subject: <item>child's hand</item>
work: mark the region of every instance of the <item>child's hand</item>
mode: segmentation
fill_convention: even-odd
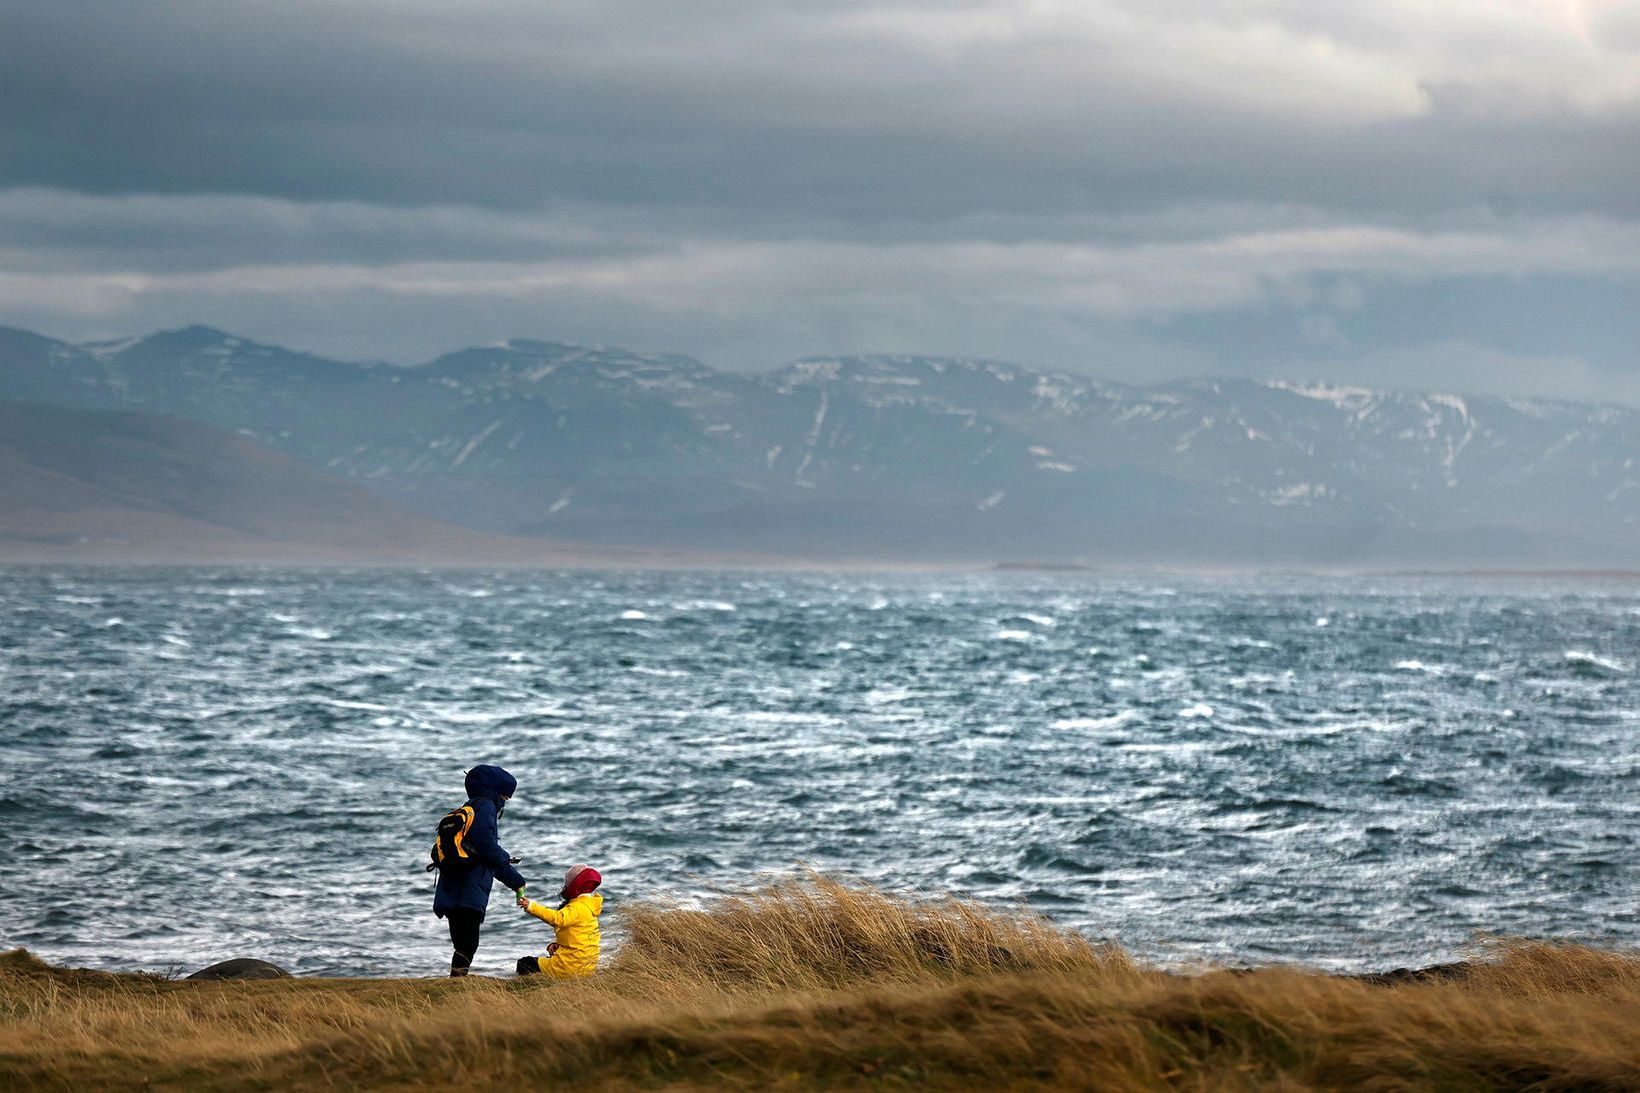
[[[532,901],[520,891],[516,899],[517,906],[521,908],[528,909]]]

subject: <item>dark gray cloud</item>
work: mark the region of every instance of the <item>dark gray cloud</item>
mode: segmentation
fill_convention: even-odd
[[[8,5],[0,51],[1,184],[104,192],[243,193],[299,199],[530,207],[553,201],[772,209],[783,216],[835,217],[848,223],[978,214],[1053,215],[1203,201],[1264,201],[1428,215],[1475,207],[1502,193],[1514,208],[1634,216],[1640,197],[1628,180],[1640,163],[1633,87],[1603,94],[1595,46],[1536,76],[1462,80],[1501,63],[1548,65],[1559,57],[1520,41],[1494,43],[1495,57],[1422,59],[1357,26],[1343,6],[1329,35],[1324,5],[1298,5],[1291,24],[1211,20],[1216,5],[1066,5],[1088,18],[1029,16],[1053,4],[932,4],[890,8],[854,3],[707,5],[661,3],[553,4],[300,3],[272,5],[201,0],[125,4],[67,0]],[[1442,20],[1408,10],[1408,38]],[[1614,80],[1632,57],[1611,49]]]
[[[80,337],[197,320],[334,352],[418,359],[459,342],[531,334],[679,349],[746,367],[805,352],[895,349],[982,353],[1140,378],[1204,370],[1311,369],[1360,382],[1404,379],[1633,397],[1634,362],[1616,337],[1640,279],[1640,5],[1589,0],[1457,0],[1445,5],[1279,0],[1253,7],[1224,0],[998,0],[438,3],[414,0],[0,3],[0,320]],[[1462,294],[1461,321],[1436,330],[1409,320],[1430,285]],[[1498,320],[1536,309],[1559,343],[1511,343]],[[1600,313],[1560,324],[1568,285]]]

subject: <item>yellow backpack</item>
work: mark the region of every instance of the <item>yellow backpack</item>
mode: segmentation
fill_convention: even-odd
[[[473,863],[465,847],[464,842],[474,820],[474,810],[471,804],[466,804],[442,817],[437,827],[436,838],[431,850],[431,859],[425,871],[469,868]]]

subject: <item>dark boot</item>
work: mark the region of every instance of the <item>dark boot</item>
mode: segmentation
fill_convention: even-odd
[[[530,955],[518,959],[516,965],[516,973],[521,976],[538,974],[540,970],[539,959]]]
[[[459,952],[454,952],[452,956],[449,975],[453,977],[465,977],[468,973],[470,966],[471,958]]]

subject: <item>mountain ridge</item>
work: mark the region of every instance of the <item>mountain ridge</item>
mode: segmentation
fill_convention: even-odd
[[[274,561],[412,563],[480,558],[503,564],[585,564],[594,558],[588,552],[543,540],[510,541],[446,525],[243,438],[181,418],[129,410],[86,410],[0,400],[0,560]]]
[[[547,352],[591,364],[606,356],[644,364],[680,363],[721,377],[764,378],[803,366],[923,362],[959,369],[1000,371],[1118,391],[1164,390],[1176,386],[1243,384],[1317,397],[1331,394],[1368,397],[1391,395],[1501,402],[1520,407],[1574,407],[1603,408],[1622,413],[1640,413],[1640,407],[1609,400],[1562,399],[1543,396],[1510,396],[1432,388],[1372,387],[1297,376],[1265,378],[1212,374],[1137,384],[1054,367],[1029,365],[998,358],[895,353],[817,354],[800,357],[758,372],[714,368],[695,357],[678,353],[646,353],[606,344],[588,344],[533,337],[513,337],[481,345],[460,347],[412,364],[333,357],[262,342],[206,324],[192,324],[145,335],[75,342],[0,322],[0,342],[11,335],[50,346],[103,355],[141,345],[153,345],[172,338],[207,339],[200,344],[246,347],[253,350],[308,359],[329,366],[408,373],[431,369],[443,361],[468,353],[488,351],[540,355]]]
[[[135,408],[173,414],[235,432],[445,520],[491,532],[545,534],[572,540],[861,558],[1008,559],[1042,555],[1096,559],[1359,561],[1625,561],[1640,542],[1640,411],[1616,404],[1399,391],[1314,382],[1205,377],[1141,386],[993,360],[902,354],[811,356],[757,374],[719,371],[691,357],[523,338],[456,350],[414,367],[338,362],[196,326],[140,338],[78,346],[16,329],[0,330],[0,397],[90,408]]]

